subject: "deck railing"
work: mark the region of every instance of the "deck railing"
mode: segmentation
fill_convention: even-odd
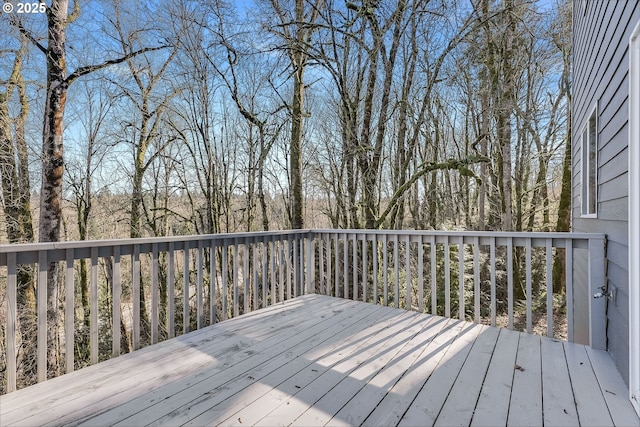
[[[5,345],[2,393],[14,391],[18,384],[26,384],[18,365],[19,346],[23,344],[19,326],[25,315],[18,310],[20,272],[28,271],[35,282],[36,308],[32,314],[37,344],[37,381],[136,349],[309,292],[314,292],[498,325],[503,312],[506,327],[515,328],[518,313],[525,313],[525,331],[532,333],[535,308],[546,305],[546,334],[554,336],[554,309],[566,310],[568,340],[588,343],[597,348],[605,348],[605,300],[590,297],[604,284],[604,234],[348,230],[297,230],[285,231],[135,239],[8,245],[0,245],[0,327]],[[62,313],[54,326],[47,319],[47,284],[55,273],[60,294],[57,298]],[[62,367],[47,366],[47,333],[52,326],[61,338]],[[560,258],[566,270],[560,302],[554,299],[552,276],[553,261]],[[88,354],[80,360],[76,357],[79,335],[88,336]],[[88,288],[88,301],[80,302],[80,287]],[[86,281],[79,272],[82,262],[87,266]],[[532,295],[546,295],[542,302],[533,300]],[[79,313],[88,310],[80,325]]]
[[[313,235],[319,275],[316,287],[317,292],[452,317],[497,325],[498,306],[503,306],[507,317],[502,325],[514,330],[516,312],[523,312],[526,333],[533,333],[534,306],[545,306],[546,335],[554,337],[554,308],[566,312],[566,336],[567,340],[589,344],[596,348],[605,348],[605,300],[591,298],[605,285],[604,268],[605,236],[601,234],[449,231],[316,230]],[[559,285],[553,283],[553,263],[562,262],[565,272]],[[561,288],[559,303],[554,298],[554,289]],[[533,301],[533,295],[544,295],[544,301]],[[525,305],[520,310],[515,304]]]

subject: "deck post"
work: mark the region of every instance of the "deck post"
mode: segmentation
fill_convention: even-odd
[[[606,298],[594,298],[593,295],[599,292],[601,287],[606,286],[606,282],[604,274],[605,261],[605,241],[603,237],[589,238],[589,260],[588,265],[589,273],[588,277],[589,287],[589,321],[590,325],[589,332],[589,342],[590,346],[596,349],[605,350],[607,345],[606,334]]]

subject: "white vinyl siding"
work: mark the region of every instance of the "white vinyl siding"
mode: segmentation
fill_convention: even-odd
[[[629,141],[629,131],[634,122],[629,118],[631,97],[629,91],[629,85],[635,74],[629,72],[630,48],[629,42],[640,19],[640,1],[608,1],[588,0],[586,10],[582,10],[582,0],[574,0],[573,35],[572,159],[572,232],[598,232],[607,234],[607,286],[617,291],[616,302],[609,301],[607,308],[607,349],[624,379],[629,379],[631,358],[638,358],[638,352],[631,349],[632,341],[630,334],[637,333],[637,320],[630,319],[630,302],[637,283],[629,279],[630,266],[638,263],[637,255],[630,260],[630,205],[635,201],[634,192],[629,187],[629,173],[635,173],[629,166],[635,145]],[[582,135],[595,106],[597,106],[597,215],[582,215],[583,171]],[[581,254],[575,253],[574,270],[583,271],[588,268],[588,260]],[[632,166],[637,168],[638,163],[633,161]]]

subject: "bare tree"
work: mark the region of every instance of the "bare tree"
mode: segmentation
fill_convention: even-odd
[[[47,24],[47,47],[43,46],[32,32],[25,28],[20,20],[12,16],[13,24],[45,55],[47,66],[47,79],[44,109],[42,141],[42,182],[40,199],[39,241],[44,242],[59,241],[62,222],[62,191],[64,171],[64,160],[63,127],[68,87],[79,78],[106,67],[123,62],[140,54],[157,48],[144,48],[137,51],[130,51],[118,59],[107,60],[97,64],[78,67],[75,71],[68,73],[66,58],[67,27],[77,19],[80,13],[80,4],[74,0],[72,12],[69,12],[69,0],[52,0],[51,5],[46,8]],[[48,364],[52,372],[57,372],[59,368],[58,311],[58,283],[57,264],[51,263],[48,270],[47,289],[47,318],[49,327],[48,338]]]
[[[305,72],[309,59],[307,47],[310,45],[313,34],[316,30],[316,21],[325,0],[317,0],[313,2],[302,0],[294,0],[293,11],[287,9],[283,0],[269,0],[278,22],[271,30],[284,41],[284,48],[291,65],[291,73],[293,78],[292,101],[290,106],[291,120],[291,134],[289,159],[290,191],[290,214],[291,228],[298,229],[303,227],[302,143],[303,135],[303,120],[307,113],[304,106],[305,92]]]

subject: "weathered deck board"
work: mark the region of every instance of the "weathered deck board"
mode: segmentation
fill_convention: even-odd
[[[548,339],[541,341],[541,354],[544,355],[542,362],[543,408],[544,424],[554,426],[569,426],[578,424],[578,419],[572,391],[570,377],[564,354],[564,348],[562,342]]]
[[[595,374],[602,390],[604,398],[615,425],[624,426],[636,426],[640,425],[635,414],[626,410],[626,399],[619,399],[619,396],[624,397],[628,395],[628,389],[622,381],[616,376],[610,375],[610,371],[615,368],[612,364],[612,360],[605,352],[594,350],[588,346],[586,350]]]
[[[578,415],[581,425],[586,426],[600,426],[602,427],[614,425],[612,419],[603,395],[603,391],[599,385],[587,354],[586,347],[566,345],[565,350],[568,365],[577,408]]]
[[[449,394],[440,411],[435,424],[439,426],[470,425],[476,405],[477,399],[467,399],[468,396],[478,397],[482,387],[496,343],[499,331],[495,328],[487,328],[479,334]]]
[[[163,343],[0,397],[0,425],[406,425],[640,425],[627,398],[627,390],[607,353],[577,345],[460,321],[318,295],[307,295],[173,339]]]
[[[509,412],[507,424],[515,426],[538,426],[543,425],[542,401],[541,366],[541,356],[540,347],[541,337],[527,334],[521,334],[518,346],[516,364],[512,369],[514,369],[514,374]]]
[[[404,376],[390,389],[382,400],[362,424],[370,426],[396,425],[410,406],[426,381],[436,368],[445,354],[445,350],[454,340],[465,324],[453,319],[447,319],[447,323],[438,335],[424,347],[419,359],[412,366],[408,368]]]
[[[506,425],[513,380],[513,369],[504,369],[515,365],[518,343],[520,334],[506,329],[501,329],[492,355],[491,360],[475,409],[471,425],[481,427],[489,427],[497,425]]]
[[[433,425],[441,409],[444,404],[453,385],[479,333],[487,327],[477,324],[469,323],[464,325],[452,343],[445,349],[445,353],[440,362],[399,422],[399,426]]]

